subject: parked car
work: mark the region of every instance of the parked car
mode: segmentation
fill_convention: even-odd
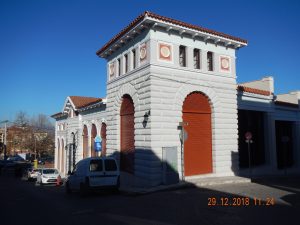
[[[118,190],[120,183],[120,173],[118,165],[115,158],[109,157],[92,157],[90,158],[86,158],[78,162],[75,166],[74,170],[70,173],[66,180],[65,186],[66,190],[66,193],[70,193],[73,191],[79,191],[83,195],[87,194],[90,190],[109,189]]]
[[[60,181],[60,175],[57,169],[49,168],[44,168],[40,170],[40,171],[37,175],[37,184],[43,185],[44,184],[56,184],[59,178]]]
[[[41,169],[39,169],[29,168],[27,171],[27,177],[28,181],[32,180],[36,180],[39,173],[41,173]]]

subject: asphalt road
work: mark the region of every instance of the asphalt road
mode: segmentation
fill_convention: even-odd
[[[43,224],[49,224],[53,225],[62,224],[82,225],[87,224],[100,224],[107,225],[111,224],[124,225],[165,225],[178,224],[182,225],[195,224],[244,224],[270,224],[274,225],[299,224],[300,202],[300,183],[298,178],[282,179],[271,179],[249,184],[230,184],[214,186],[207,188],[190,188],[160,192],[144,195],[129,195],[124,193],[116,194],[108,192],[97,193],[84,198],[75,193],[70,195],[65,194],[64,187],[50,186],[35,186],[34,182],[28,182],[12,176],[1,175],[0,180],[0,224],[6,225]]]

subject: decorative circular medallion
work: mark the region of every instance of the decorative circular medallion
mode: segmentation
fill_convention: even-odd
[[[147,53],[146,46],[145,45],[141,47],[140,50],[140,59],[142,60],[146,58]]]
[[[170,51],[169,47],[165,46],[162,46],[160,50],[161,55],[165,58],[168,58],[170,55]]]
[[[221,65],[223,69],[229,69],[229,60],[226,58],[222,58],[221,61]]]

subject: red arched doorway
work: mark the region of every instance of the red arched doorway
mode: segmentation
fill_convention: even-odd
[[[106,156],[106,124],[104,123],[103,122],[101,126],[101,130],[100,134],[101,132],[102,146],[102,151],[101,155],[104,156]]]
[[[134,141],[134,106],[132,98],[128,95],[124,95],[122,99],[122,101],[120,113],[120,119],[121,141],[121,146],[120,158],[121,170],[126,172],[133,173],[134,171],[134,148],[135,150]]]
[[[65,161],[64,156],[65,150],[64,141],[62,138],[61,143],[61,157],[62,155],[61,160],[61,173],[64,174],[65,168]]]
[[[84,125],[83,130],[83,136],[82,134],[83,138],[83,158],[89,157],[88,156],[88,130],[86,125]]]
[[[185,176],[189,176],[193,175],[211,173],[212,171],[212,140],[211,117],[211,109],[210,104],[207,97],[202,94],[197,92],[193,92],[187,96],[183,104],[183,122],[185,123],[184,128],[187,133],[187,138],[184,144],[184,170]]]
[[[92,124],[91,137],[91,157],[95,157],[96,155],[96,153],[94,147],[94,142],[95,138],[97,135],[97,129],[95,125],[96,124]]]
[[[60,141],[61,140],[57,139],[57,168],[60,172],[60,156],[61,152],[60,145]]]

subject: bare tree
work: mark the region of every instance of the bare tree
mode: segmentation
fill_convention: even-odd
[[[14,123],[21,127],[25,127],[28,126],[29,120],[26,112],[22,111],[20,111],[16,114],[15,118]]]
[[[49,119],[49,117],[44,114],[38,114],[38,116],[33,116],[31,119],[31,126],[35,127],[39,129],[49,129],[53,128],[54,130],[54,126]]]
[[[25,111],[20,111],[16,114],[14,123],[16,124],[8,129],[8,138],[7,136],[8,144],[8,152],[12,154],[13,152],[18,151],[28,151],[31,153],[35,153],[35,152],[39,155],[54,155],[54,141],[55,131],[54,124],[51,122],[49,117],[43,114],[38,114],[37,116],[33,116],[29,118]]]

